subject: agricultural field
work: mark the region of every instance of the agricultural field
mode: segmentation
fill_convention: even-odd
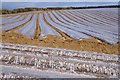
[[[18,43],[27,44],[37,45],[51,47],[60,48],[64,48],[80,50],[87,50],[101,52],[110,53],[118,53],[118,49],[117,51],[118,45],[118,8],[107,8],[105,9],[85,9],[61,10],[40,11],[27,12],[23,13],[6,15],[1,16],[2,20],[2,23],[0,24],[0,28],[2,31],[2,42]],[[96,49],[96,48],[97,44],[101,49],[102,50]],[[25,40],[22,41],[23,38],[21,37],[25,37]],[[29,41],[25,42],[26,38]],[[87,49],[87,44],[89,44],[88,46],[89,48]],[[76,45],[81,47],[79,47],[73,46]],[[102,47],[105,47],[103,50]],[[84,45],[82,46],[80,46],[81,45],[79,44]],[[71,44],[71,45],[69,44],[70,42]],[[52,40],[52,44],[51,42]]]
[[[58,77],[65,78],[84,78],[117,78],[119,73],[118,74],[119,61],[118,57],[119,53],[118,48],[119,40],[118,35],[119,37],[118,27],[119,17],[118,12],[118,8],[96,8],[94,9],[81,9],[57,10],[35,11],[13,14],[1,15],[0,18],[1,18],[0,22],[0,36],[1,34],[0,41],[1,46],[0,55],[0,64],[4,74],[0,74],[0,76],[5,77],[5,75],[9,77],[11,76],[16,77],[31,77],[48,78],[46,77],[55,78],[60,78]]]
[[[47,11],[41,12],[43,11],[24,13],[26,14],[16,14],[8,16],[2,16],[2,23],[0,28],[3,30],[8,31],[13,31],[24,35],[31,38],[40,38],[49,35],[59,36],[65,38],[69,38],[78,40],[82,39],[91,38],[95,38],[104,42],[111,44],[117,43],[118,41],[118,14],[117,9],[113,9],[97,9],[79,10],[62,10],[54,11],[56,10],[51,11]]]
[[[86,51],[81,51],[64,49],[45,47],[36,46],[24,45],[16,44],[2,43],[2,50],[0,50],[0,62],[2,62],[1,66],[0,66],[2,70],[2,73],[4,73],[4,75],[0,74],[1,77],[8,78],[12,77],[17,78],[20,76],[24,78],[24,77],[29,78],[29,77],[34,78],[117,78],[119,74],[118,71],[119,71],[118,67],[119,67],[118,63],[119,63],[118,59],[118,55],[101,53]]]

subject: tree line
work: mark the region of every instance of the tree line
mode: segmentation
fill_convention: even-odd
[[[10,10],[6,9],[2,9],[0,10],[0,14],[10,14],[19,13],[33,11],[40,11],[41,9],[41,11],[54,10],[60,10],[73,9],[86,9],[99,8],[120,8],[120,5],[112,5],[110,6],[90,6],[86,7],[88,6],[84,7],[63,7],[65,8],[61,7],[55,7],[41,8],[21,8]]]

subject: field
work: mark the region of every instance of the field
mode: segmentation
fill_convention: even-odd
[[[55,11],[41,12],[43,11],[37,12],[31,12],[23,14],[18,14],[5,17],[6,16],[2,17],[2,30],[11,31],[17,32],[27,36],[31,38],[36,38],[43,37],[49,35],[60,36],[64,38],[68,38],[73,39],[73,38],[78,40],[86,38],[95,38],[97,39],[108,43],[111,44],[118,42],[118,16],[117,9],[102,9],[100,10],[94,9],[92,10],[65,10]]]
[[[2,68],[2,72],[6,75],[8,75],[8,78],[12,76],[15,77],[16,77],[20,76],[25,77],[25,75],[28,77],[47,78],[47,77],[50,78],[117,78],[118,76],[118,64],[116,63],[119,63],[118,59],[118,55],[109,54],[101,53],[86,51],[80,51],[64,49],[55,48],[45,47],[35,46],[27,45],[13,44],[5,43],[1,43],[2,45],[2,50],[0,50],[0,61],[2,61],[1,68]]]
[[[35,11],[13,14],[1,15],[0,33],[1,37],[0,38],[2,43],[1,44],[2,50],[0,50],[0,61],[2,61],[3,72],[7,75],[13,71],[13,75],[25,75],[35,77],[53,77],[51,78],[57,77],[55,78],[62,77],[94,77],[98,78],[99,77],[109,78],[114,77],[116,78],[118,75],[118,71],[117,67],[120,66],[116,63],[120,61],[118,61],[118,57],[119,53],[118,48],[119,41],[118,36],[119,36],[118,31],[118,23],[119,21],[118,8],[100,8],[96,9],[79,9],[63,10],[59,10]],[[28,72],[30,71],[34,73],[34,74]]]
[[[10,15],[1,16],[2,18],[2,20],[1,29],[4,30],[2,35],[2,42],[7,42],[25,44],[30,44],[44,46],[62,48],[74,49],[79,50],[87,50],[100,52],[111,53],[118,53],[117,47],[118,37],[118,15],[117,9],[119,8],[107,8],[105,9],[87,9],[83,10],[79,9],[73,10],[59,10],[47,11],[43,11],[29,12]],[[26,37],[27,38],[27,42],[23,42],[26,40],[22,41],[22,37]],[[73,46],[74,44],[80,47],[77,47]],[[18,35],[21,37],[15,36],[13,36],[14,35]],[[99,49],[96,49],[97,44]],[[80,44],[84,45],[83,46],[83,49],[82,47]],[[86,44],[88,47],[87,49]],[[9,36],[11,36],[13,37],[9,37]],[[69,44],[70,42],[71,44],[71,45]],[[52,44],[51,42],[52,40]]]

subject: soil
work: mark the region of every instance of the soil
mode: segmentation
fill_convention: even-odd
[[[45,36],[42,38],[38,38],[36,39],[30,38],[24,35],[11,31],[5,32],[7,31],[0,30],[0,36],[1,34],[0,41],[0,42],[4,42],[18,44],[27,44],[32,45],[43,46],[57,48],[63,48],[75,50],[91,51],[100,52],[111,54],[119,54],[118,48],[118,44],[120,43],[113,44],[111,45],[101,41],[94,38],[82,39],[81,40],[67,39],[63,37],[53,36],[51,35]]]
[[[39,19],[39,14],[37,14],[36,25],[36,30],[34,34],[34,39],[38,39],[40,35],[41,29],[40,30]]]

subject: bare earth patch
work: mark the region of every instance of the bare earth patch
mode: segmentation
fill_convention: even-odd
[[[3,31],[0,30],[0,34],[1,36],[0,38],[1,42],[4,42],[18,44],[27,44],[32,45],[43,46],[57,48],[63,48],[75,50],[80,50],[91,51],[100,52],[112,54],[119,54],[118,49],[118,44],[114,44],[112,45],[105,43],[93,38],[86,39],[82,39],[78,41],[79,40],[73,40],[73,39],[71,40],[56,36],[49,35],[44,37],[40,39],[41,38],[37,39],[32,39],[28,37],[27,37],[24,35],[16,33],[11,31],[7,32]]]

